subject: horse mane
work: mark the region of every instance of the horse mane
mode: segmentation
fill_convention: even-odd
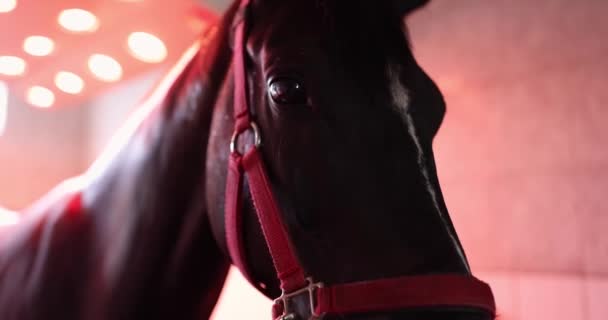
[[[189,319],[195,312],[209,317],[223,284],[228,263],[213,241],[205,210],[205,164],[211,122],[217,101],[229,73],[232,54],[228,43],[232,22],[239,7],[233,5],[218,24],[201,35],[199,51],[182,62],[182,71],[153,91],[148,102],[153,108],[139,124],[127,142],[109,161],[107,166],[100,165],[100,174],[85,195],[97,204],[87,210],[90,216],[108,218],[107,211],[114,214],[113,221],[122,221],[115,229],[125,230],[130,238],[121,242],[115,241],[112,246],[125,246],[120,255],[128,256],[128,263],[120,256],[114,259],[122,262],[109,272],[107,305],[115,312],[111,318],[142,317],[150,311],[150,305],[156,305],[156,312],[172,314],[172,318]],[[104,205],[120,207],[116,211]]]
[[[232,55],[230,47],[230,38],[232,31],[232,23],[238,12],[238,1],[235,1],[230,7],[216,26],[212,26],[206,29],[200,37],[202,44],[199,51],[194,58],[174,83],[169,93],[165,98],[162,104],[165,115],[168,115],[178,110],[183,106],[185,101],[180,100],[179,97],[185,97],[190,96],[189,91],[193,89],[197,91],[192,98],[199,100],[196,107],[207,109],[212,108],[218,95],[229,69]]]

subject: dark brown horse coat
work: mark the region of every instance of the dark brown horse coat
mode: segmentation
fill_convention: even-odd
[[[327,281],[340,282],[395,275],[446,272],[469,274],[469,268],[443,202],[434,166],[431,143],[443,117],[445,106],[436,86],[417,65],[408,46],[401,20],[403,14],[421,4],[417,1],[400,4],[398,0],[382,2],[325,0],[313,1],[253,0],[252,28],[248,45],[252,103],[265,140],[263,152],[295,246],[305,268]],[[208,319],[220,292],[230,263],[226,253],[223,207],[228,149],[232,125],[231,34],[234,20],[240,18],[234,5],[217,28],[211,28],[160,86],[88,172],[63,184],[25,212],[24,220],[0,243],[0,320],[82,319],[89,320]],[[279,288],[249,202],[245,201],[248,251],[256,286],[264,293],[275,298]],[[281,70],[280,77],[316,80],[307,82],[307,101],[300,106],[285,107],[269,100],[266,87],[274,70]],[[491,316],[471,310],[418,310],[377,315],[351,315],[344,319],[487,319]]]
[[[229,263],[216,247],[204,208],[204,173],[207,139],[213,104],[219,91],[219,86],[228,67],[228,43],[215,42],[212,46],[205,45],[208,33],[184,58],[122,130],[105,153],[83,176],[67,181],[25,212],[19,225],[4,232],[4,239],[0,245],[0,320],[70,319],[202,319],[210,315],[223,284]]]

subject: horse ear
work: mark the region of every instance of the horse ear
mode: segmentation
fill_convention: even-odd
[[[401,15],[406,15],[417,9],[422,7],[427,4],[430,0],[390,0],[393,6],[400,14]]]

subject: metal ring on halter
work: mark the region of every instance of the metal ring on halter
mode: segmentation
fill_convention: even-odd
[[[238,139],[243,132],[250,130],[252,130],[254,135],[254,147],[259,148],[261,144],[261,137],[260,133],[259,128],[256,123],[252,121],[252,122],[249,123],[249,126],[242,130],[234,132],[231,138],[230,145],[230,153],[232,154],[236,154],[240,155],[242,154],[238,152],[237,147],[237,143]]]
[[[319,289],[324,287],[324,283],[315,283],[311,278],[307,278],[308,285],[302,288],[292,292],[288,293],[283,292],[281,296],[273,301],[276,304],[283,304],[283,314],[277,320],[290,320],[295,319],[295,314],[291,312],[291,308],[290,303],[293,298],[304,293],[307,293],[309,301],[310,313],[310,319],[315,320],[323,318],[324,314],[318,314],[316,311],[317,302],[316,299],[316,291]]]

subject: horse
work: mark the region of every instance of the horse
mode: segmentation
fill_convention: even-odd
[[[82,175],[66,181],[25,211],[24,218],[0,243],[0,320],[75,319],[208,319],[221,291],[229,266],[234,264],[261,293],[276,300],[273,309],[275,319],[348,319],[373,320],[414,319],[493,319],[495,309],[490,287],[473,276],[442,197],[431,145],[444,117],[445,105],[440,90],[414,59],[403,18],[428,2],[420,0],[345,1],[335,0],[236,0],[216,26],[208,29],[125,125],[97,161]]]

